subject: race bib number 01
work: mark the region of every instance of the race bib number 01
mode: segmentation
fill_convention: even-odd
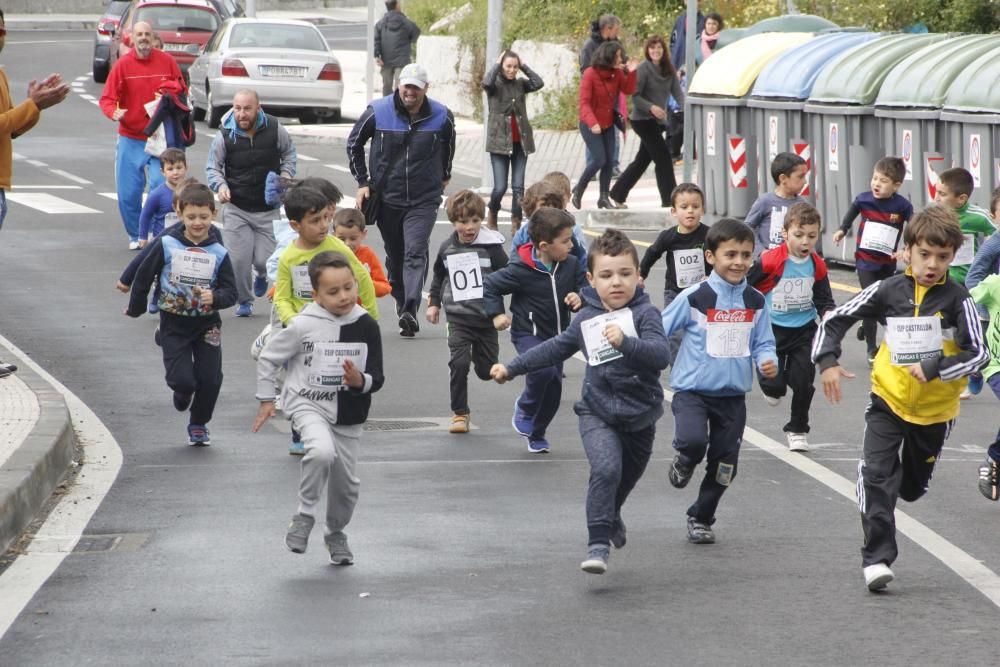
[[[684,289],[705,279],[705,262],[703,249],[695,248],[696,249],[676,250],[672,251],[675,274],[678,287]]]
[[[964,266],[971,265],[975,256],[975,234],[963,234],[964,240],[962,245],[956,253],[951,263],[951,266]]]
[[[174,250],[171,254],[170,282],[178,285],[190,287],[210,287],[215,272],[216,262],[216,256],[198,247],[184,250]]]
[[[317,387],[343,389],[344,385],[344,361],[349,359],[359,371],[363,372],[366,366],[367,350],[367,343],[316,342],[313,346],[313,354],[307,381],[312,386]]]
[[[890,255],[895,252],[899,231],[897,228],[882,223],[871,221],[866,221],[860,244],[861,249]]]
[[[474,252],[447,255],[447,265],[452,288],[453,299],[458,302],[483,298],[483,287],[482,270],[479,255]]]
[[[776,313],[785,313],[790,314],[808,311],[813,308],[812,293],[814,282],[814,277],[800,277],[796,278],[781,279],[771,292],[772,298],[772,311]]]
[[[301,299],[311,299],[313,291],[311,281],[308,272],[308,264],[302,264],[300,265],[291,267],[292,281],[292,290],[294,298]]]
[[[895,365],[907,365],[918,363],[924,359],[939,356],[943,348],[943,340],[940,317],[932,316],[921,316],[917,317],[886,317],[886,339],[890,353],[890,362]]]
[[[733,309],[729,310],[709,309],[707,314],[706,331],[706,345],[709,356],[716,358],[738,358],[750,356],[750,349],[749,345],[754,323],[755,310],[751,309]]]
[[[603,333],[608,324],[618,324],[625,336],[638,337],[633,318],[632,311],[628,308],[624,308],[586,320],[581,326],[588,357],[587,361],[590,366],[597,366],[623,357],[622,353],[611,345]]]

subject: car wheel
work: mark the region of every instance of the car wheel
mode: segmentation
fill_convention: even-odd
[[[102,65],[94,64],[92,73],[94,82],[99,83],[105,83],[109,73],[109,67],[106,62]]]
[[[212,93],[210,88],[206,87],[207,123],[208,127],[212,129],[217,129],[226,110],[222,107],[217,107],[212,103],[214,102]]]
[[[340,108],[330,110],[333,113],[328,117],[327,122],[332,123],[340,123],[342,120],[342,113]]]
[[[299,117],[300,123],[304,125],[311,124],[315,124],[319,123],[319,117],[315,111],[308,111],[302,113]]]

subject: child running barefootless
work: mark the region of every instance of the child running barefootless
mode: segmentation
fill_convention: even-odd
[[[707,457],[706,472],[696,500],[687,511],[688,541],[699,544],[715,543],[713,527],[719,502],[737,474],[738,457],[746,420],[746,393],[752,389],[754,365],[768,379],[776,377],[778,372],[774,338],[764,296],[746,283],[746,275],[753,262],[754,236],[752,229],[735,219],[722,219],[711,227],[706,238],[705,257],[714,269],[707,280],[683,290],[663,313],[662,322],[667,336],[683,330],[684,336],[671,372],[670,383],[675,394],[671,406],[675,421],[674,449],[678,450],[668,472],[669,482],[678,489],[688,484],[698,464]]]
[[[287,326],[272,336],[258,358],[257,399],[261,402],[252,429],[256,433],[275,413],[275,385],[279,368],[288,367],[282,391],[282,407],[303,439],[305,453],[301,463],[298,512],[291,519],[285,540],[287,548],[294,553],[305,553],[323,488],[328,490],[324,539],[333,565],[349,565],[354,559],[343,530],[349,522],[358,499],[360,482],[356,474],[362,430],[370,408],[372,394],[383,386],[381,339],[378,324],[358,303],[357,276],[345,255],[325,250],[312,258],[308,264],[309,278],[313,286],[313,299]]]
[[[559,365],[579,350],[588,356],[581,398],[573,408],[579,417],[581,437],[591,468],[586,507],[589,552],[580,567],[587,573],[602,574],[606,571],[611,544],[620,549],[626,544],[626,528],[621,516],[622,505],[644,472],[652,451],[656,422],[663,413],[663,392],[658,378],[668,361],[665,337],[658,311],[639,285],[639,258],[632,242],[620,231],[610,229],[593,242],[589,250],[588,286],[580,292],[585,305],[567,330],[516,357],[507,365],[497,364],[491,372],[497,383],[534,370]]]
[[[885,323],[886,335],[877,352],[871,376],[871,399],[867,408],[857,491],[864,535],[862,562],[865,584],[870,591],[882,590],[895,577],[890,567],[898,555],[894,513],[898,497],[912,503],[926,493],[934,466],[959,412],[959,394],[965,388],[967,376],[981,369],[989,360],[975,304],[964,287],[948,278],[949,266],[964,240],[956,214],[944,206],[932,205],[916,215],[904,230],[904,260],[909,264],[904,273],[876,282],[826,316],[813,343],[812,358],[820,366],[824,393],[831,403],[840,403],[842,377],[855,377],[840,366],[841,340],[858,319],[873,318]]]

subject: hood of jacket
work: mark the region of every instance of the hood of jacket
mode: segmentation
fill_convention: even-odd
[[[406,25],[406,18],[402,12],[398,11],[388,11],[384,16],[384,28],[394,32],[404,29]]]

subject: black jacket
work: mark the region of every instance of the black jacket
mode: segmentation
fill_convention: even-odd
[[[511,81],[503,75],[500,64],[496,64],[485,73],[482,85],[487,94],[488,108],[486,151],[492,153],[511,155],[513,151],[511,116],[515,117],[519,131],[522,150],[528,155],[535,151],[532,128],[528,119],[525,100],[526,94],[539,90],[545,85],[539,75],[525,65],[521,64],[521,70],[528,78],[518,77]]]
[[[428,298],[429,305],[443,307],[449,322],[462,324],[466,326],[492,327],[490,319],[486,317],[483,299],[472,299],[458,302],[454,301],[450,272],[447,266],[448,256],[473,252],[479,256],[480,274],[483,278],[508,265],[508,258],[504,248],[505,239],[499,232],[483,227],[474,241],[469,244],[463,244],[459,241],[457,232],[452,233],[441,245],[433,265],[433,275]]]
[[[395,67],[402,67],[410,63],[412,58],[412,49],[421,33],[420,28],[411,20],[398,10],[390,10],[376,24],[374,32],[374,56],[383,60],[384,66]]]

